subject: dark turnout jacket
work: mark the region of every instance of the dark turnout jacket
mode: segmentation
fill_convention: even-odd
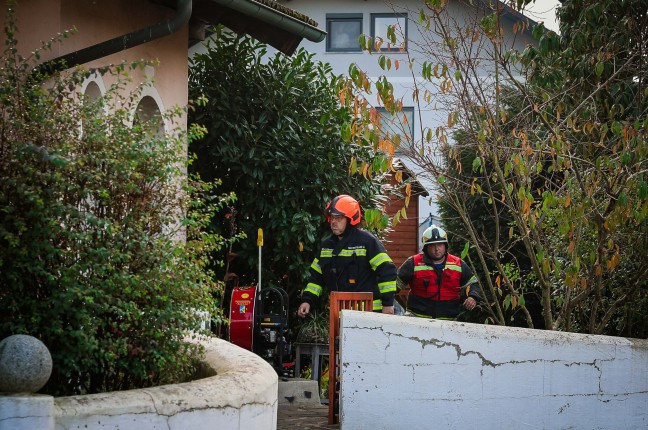
[[[396,289],[396,267],[379,240],[369,232],[353,227],[348,227],[341,239],[334,235],[324,240],[318,257],[316,257],[310,267],[310,275],[307,285],[302,294],[302,300],[312,305],[318,300],[324,290],[348,292],[372,292],[374,298],[373,311],[381,310],[383,306],[392,306]]]

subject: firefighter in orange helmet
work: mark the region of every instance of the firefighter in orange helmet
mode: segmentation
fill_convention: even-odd
[[[334,198],[326,207],[325,213],[333,234],[322,242],[320,253],[314,260],[310,267],[310,277],[302,295],[302,303],[298,310],[298,316],[305,317],[326,288],[330,291],[359,292],[373,292],[373,311],[391,314],[395,313],[393,304],[396,287],[396,267],[379,240],[369,232],[359,228],[362,217],[360,204],[349,195],[341,195]]]
[[[480,295],[480,290],[477,280],[469,266],[458,257],[448,253],[448,239],[446,231],[439,226],[431,225],[424,233],[422,238],[423,246],[422,252],[408,258],[398,270],[398,288],[402,289],[409,284],[410,290],[407,300],[407,312],[416,316],[440,319],[455,319],[459,313],[461,305],[468,310],[474,309],[481,300]]]

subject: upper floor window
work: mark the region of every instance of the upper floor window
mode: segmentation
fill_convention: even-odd
[[[382,136],[390,139],[399,146],[404,145],[409,145],[413,141],[414,129],[414,107],[403,107],[402,110],[394,114],[392,114],[382,107],[378,107],[377,111],[380,116],[380,128]]]
[[[374,41],[380,43],[379,51],[388,52],[407,51],[407,25],[408,23],[406,14],[377,14],[371,14],[371,35]]]
[[[359,38],[362,33],[362,14],[326,14],[327,35],[326,48],[327,52],[359,52],[362,50],[359,42]]]

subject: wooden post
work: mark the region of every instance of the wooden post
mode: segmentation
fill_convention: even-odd
[[[328,395],[329,401],[328,420],[328,424],[337,424],[339,421],[339,379],[340,374],[339,369],[339,345],[340,323],[340,311],[346,309],[373,312],[373,293],[331,292],[330,296],[329,325],[329,376]]]

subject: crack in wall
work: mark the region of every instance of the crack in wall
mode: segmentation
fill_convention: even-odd
[[[463,350],[459,344],[435,338],[427,339],[421,338],[417,336],[408,336],[397,333],[386,331],[381,327],[361,327],[355,326],[350,328],[361,330],[380,331],[387,338],[386,352],[392,345],[391,336],[399,337],[420,344],[422,350],[429,346],[439,349],[450,348],[454,350],[458,361],[463,357],[468,357],[470,354],[476,356],[481,362],[482,367],[496,368],[502,366],[509,365],[546,363],[553,364],[560,363],[566,367],[579,366],[587,366],[596,369],[598,386],[596,395],[600,395],[604,392],[602,386],[602,378],[603,372],[600,366],[600,362],[613,361],[614,357],[607,359],[596,359],[591,362],[567,362],[558,359],[554,360],[542,359],[512,360],[501,362],[495,362],[487,358],[482,352],[474,350]],[[411,367],[412,382],[415,378],[415,368],[426,364],[411,364],[406,367]],[[480,372],[480,376],[484,377],[483,368]]]
[[[380,325],[362,321],[351,321],[344,328],[347,347],[352,345],[354,361],[341,362],[352,387],[347,403],[354,412],[386,400],[393,404],[395,409],[410,407],[411,403],[430,406],[428,416],[442,420],[449,416],[464,417],[461,406],[446,413],[443,404],[474,406],[472,399],[486,399],[494,405],[517,404],[530,411],[537,405],[541,405],[534,419],[547,425],[543,428],[569,428],[562,424],[587,422],[588,428],[616,428],[614,416],[620,406],[631,415],[621,422],[633,428],[646,422],[644,407],[648,392],[644,377],[627,374],[624,369],[643,369],[646,353],[634,351],[642,344],[613,344],[607,338],[597,342],[589,338],[535,334],[515,336],[508,333],[497,337],[494,331],[477,329],[473,332],[447,325],[428,330],[424,326],[419,328],[385,323]],[[463,379],[453,385],[446,381],[446,387],[427,388],[429,383],[452,376],[452,372],[463,373],[466,368],[471,371],[461,376],[482,385],[468,388]],[[376,385],[369,375],[390,373],[382,385]],[[486,429],[490,418],[497,424],[498,417],[485,416]],[[389,400],[383,398],[385,392],[389,392]],[[363,358],[374,355],[370,361]],[[356,377],[358,385],[353,386]]]
[[[150,393],[147,393],[153,401],[155,412],[131,412],[124,414],[118,412],[114,414],[91,414],[82,418],[88,423],[95,420],[101,426],[101,420],[108,421],[113,418],[120,417],[154,415],[161,417],[166,425],[166,429],[170,430],[172,426],[170,422],[176,416],[187,413],[214,410],[234,409],[240,412],[242,408],[253,406],[260,406],[265,407],[274,405],[274,403],[262,402],[254,402],[239,406],[228,404],[227,405],[198,407],[189,408],[180,410],[172,414],[166,414],[160,411],[155,403],[153,398]],[[25,418],[34,418],[32,417],[10,417],[6,419]],[[66,428],[72,428],[70,427],[65,427],[63,423],[59,422],[56,424],[60,426],[62,425]],[[239,421],[243,418],[239,412]],[[176,424],[172,428],[177,428]],[[0,423],[4,420],[0,419]],[[76,419],[81,418],[77,416]],[[239,422],[239,428],[241,428]]]
[[[601,374],[602,370],[599,366],[598,362],[612,362],[616,358],[604,359],[596,359],[591,362],[566,362],[562,360],[533,359],[525,360],[513,360],[497,363],[486,358],[481,352],[472,350],[463,351],[459,344],[441,340],[436,338],[428,339],[424,339],[417,336],[407,336],[397,333],[384,331],[382,327],[347,327],[359,330],[377,330],[382,332],[386,337],[388,342],[385,350],[391,346],[391,336],[399,337],[405,339],[415,342],[421,345],[421,349],[425,349],[428,346],[433,346],[438,349],[448,347],[454,349],[458,360],[462,357],[466,357],[472,354],[477,356],[481,361],[483,366],[493,367],[493,368],[505,365],[512,364],[543,363],[561,363],[567,367],[584,365],[595,368]]]
[[[146,390],[142,390],[143,393],[147,395],[151,399],[151,403],[154,409],[157,416],[164,417],[164,421],[166,425],[167,430],[171,430],[171,427],[169,423],[169,419],[173,416],[171,415],[163,414],[158,410],[158,406],[155,400],[155,397],[150,392]]]
[[[0,418],[0,423],[11,420],[11,421],[16,420],[32,419],[36,418],[38,419],[47,418],[41,415],[28,415],[26,416],[12,416],[8,417]]]

